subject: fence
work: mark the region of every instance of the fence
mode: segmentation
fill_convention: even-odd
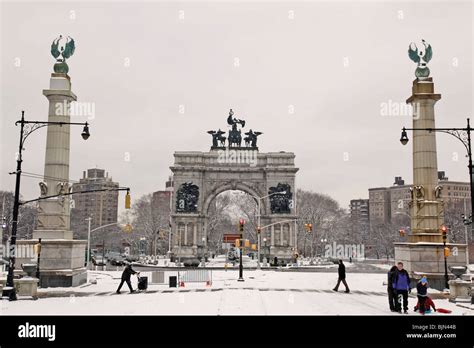
[[[194,270],[179,271],[178,274],[178,280],[179,286],[184,286],[185,283],[190,283],[205,282],[207,286],[208,285],[212,285],[212,270],[192,269]]]
[[[165,272],[163,271],[147,271],[143,272],[140,272],[140,275],[148,277],[150,284],[165,284]]]

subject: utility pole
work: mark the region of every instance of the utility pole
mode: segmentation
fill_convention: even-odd
[[[91,222],[92,218],[90,217],[89,216],[86,220],[88,221],[88,231],[87,248],[87,269],[91,268],[90,267],[90,252],[91,234]]]
[[[3,195],[2,212],[2,225],[0,231],[0,244],[3,244],[3,232],[5,228],[6,230],[7,224],[6,226],[5,208],[5,192]]]

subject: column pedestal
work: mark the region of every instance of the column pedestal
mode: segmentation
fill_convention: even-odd
[[[43,239],[42,244],[40,268],[40,283],[42,287],[67,287],[81,285],[87,281],[87,274],[85,266],[85,260],[87,241],[79,240],[73,240],[73,233],[70,229],[70,196],[65,196],[38,201],[38,218],[37,227],[33,234],[33,240],[27,240],[17,241],[18,245],[24,244],[28,245],[37,243],[39,238]],[[41,197],[68,193],[70,188],[69,181],[70,146],[70,125],[49,125],[47,129],[47,134],[44,175],[44,182],[40,183]],[[70,103],[77,100],[76,96],[71,90],[71,83],[70,78],[67,74],[53,73],[50,79],[50,88],[42,92],[49,102],[48,122],[71,122],[69,107]],[[22,259],[17,259],[18,264],[22,263]]]
[[[444,247],[440,228],[444,224],[442,190],[438,183],[437,149],[435,131],[431,132],[423,130],[413,130],[413,176],[412,199],[410,203],[411,221],[411,232],[406,243],[395,243],[395,262],[404,262],[404,267],[409,273],[413,280],[412,287],[423,274],[427,276],[431,287],[442,290],[445,286]],[[441,94],[434,94],[434,84],[432,78],[413,80],[412,95],[406,102],[413,106],[413,128],[435,128],[434,104],[441,99]],[[446,243],[451,250],[451,255],[447,258],[448,266],[456,266],[465,265],[466,257],[466,245]],[[457,256],[453,252],[455,247],[457,251]],[[448,268],[448,276],[451,276]]]

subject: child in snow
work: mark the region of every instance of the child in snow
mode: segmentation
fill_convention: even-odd
[[[424,314],[425,310],[425,303],[428,296],[427,293],[428,285],[426,276],[423,276],[419,282],[418,281],[417,287],[418,307],[421,314]]]
[[[437,310],[434,303],[430,297],[428,296],[426,296],[424,303],[424,310],[423,312],[420,308],[420,302],[418,302],[414,309],[415,312],[419,310],[422,314],[431,312],[431,308],[436,312]]]

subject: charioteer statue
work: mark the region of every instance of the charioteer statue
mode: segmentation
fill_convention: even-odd
[[[221,148],[225,147],[226,140],[228,140],[228,148],[233,147],[240,148],[242,143],[242,131],[238,127],[239,124],[243,129],[247,121],[239,119],[233,117],[234,113],[232,109],[230,109],[229,114],[227,118],[227,124],[232,127],[229,131],[227,139],[223,134],[226,133],[220,129],[218,131],[212,130],[206,132],[212,136],[212,148]],[[264,133],[260,132],[255,132],[250,129],[249,132],[245,133],[246,137],[243,139],[245,142],[245,146],[250,148],[257,149],[257,137]]]

